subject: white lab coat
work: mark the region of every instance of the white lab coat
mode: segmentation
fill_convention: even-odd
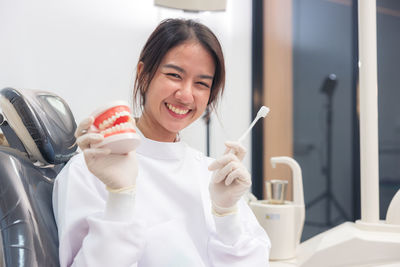
[[[270,242],[266,233],[258,223],[248,206],[242,199],[239,203],[238,214],[221,217],[212,215],[208,186],[212,174],[207,168],[211,160],[198,151],[191,148],[183,142],[163,143],[147,139],[143,137],[137,152],[139,170],[136,195],[134,199],[128,195],[108,193],[103,183],[88,171],[82,153],[73,157],[63,169],[56,179],[53,194],[54,211],[59,233],[59,254],[61,267],[70,266],[115,266],[162,267],[160,266],[183,267],[212,266],[248,267],[268,266]],[[106,214],[106,205],[113,215]]]

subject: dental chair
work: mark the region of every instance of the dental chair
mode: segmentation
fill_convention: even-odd
[[[76,152],[76,148],[74,133],[76,125],[73,115],[65,101],[56,95],[50,92],[5,88],[0,91],[0,123],[1,130],[8,144],[0,146],[0,254],[0,267],[46,267],[59,266],[58,253],[58,239],[57,228],[52,209],[52,192],[54,179],[65,164]]]

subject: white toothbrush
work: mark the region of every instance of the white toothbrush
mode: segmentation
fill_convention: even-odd
[[[262,106],[258,112],[255,118],[249,127],[238,140],[239,143],[241,143],[248,134],[255,124],[261,117],[264,118],[266,117],[270,110],[268,107],[264,106]]]

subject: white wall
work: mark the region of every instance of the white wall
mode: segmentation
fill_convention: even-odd
[[[223,141],[237,139],[251,122],[251,1],[228,0],[226,12],[208,13],[187,13],[182,11],[155,7],[151,0],[116,0],[112,1],[98,0],[76,0],[62,1],[40,0],[33,1],[25,0],[0,0],[0,88],[9,87],[38,89],[52,91],[65,99],[70,106],[78,123],[100,105],[116,99],[131,99],[136,64],[141,49],[150,33],[161,20],[168,17],[177,17],[194,18],[210,27],[220,39],[225,54],[227,71],[226,90],[218,109],[219,116],[212,115],[211,148],[211,155],[216,157],[222,154],[224,150]],[[205,151],[206,141],[204,120],[199,120],[182,133],[182,138],[196,148]],[[244,143],[249,150],[245,162],[250,170],[250,136]]]

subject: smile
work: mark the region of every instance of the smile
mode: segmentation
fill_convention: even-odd
[[[180,115],[184,115],[188,113],[191,110],[189,109],[181,109],[174,106],[168,103],[166,103],[166,106],[168,109],[176,114]]]

